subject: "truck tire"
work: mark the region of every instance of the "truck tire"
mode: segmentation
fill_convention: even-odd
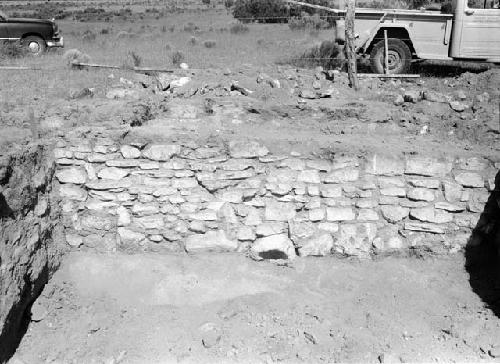
[[[412,55],[410,50],[406,43],[396,38],[388,38],[388,61],[389,67],[388,74],[398,74],[407,73],[410,68]],[[380,74],[384,74],[385,43],[383,39],[375,44],[370,54],[370,60],[371,68],[374,73]]]
[[[46,44],[44,40],[40,37],[36,36],[28,36],[24,38],[21,41],[22,46],[27,50],[28,54],[30,54],[34,56],[39,56],[45,52],[46,48]]]

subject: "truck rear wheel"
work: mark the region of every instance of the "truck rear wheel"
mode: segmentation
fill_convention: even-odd
[[[409,71],[411,64],[411,52],[408,46],[402,40],[395,38],[388,38],[388,74],[401,74]],[[383,74],[385,70],[385,44],[384,39],[375,44],[370,54],[370,58],[371,68],[374,73]]]
[[[44,40],[40,37],[36,36],[28,36],[24,38],[21,41],[22,46],[26,49],[28,53],[34,56],[39,56],[45,52],[46,48],[46,44]]]

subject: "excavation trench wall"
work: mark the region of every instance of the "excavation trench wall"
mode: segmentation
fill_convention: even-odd
[[[367,257],[381,254],[422,252],[441,253],[457,252],[464,247],[477,223],[494,186],[494,181],[500,162],[477,157],[437,159],[415,155],[397,156],[370,155],[363,157],[344,155],[330,160],[271,154],[265,146],[249,141],[232,141],[227,144],[199,145],[193,142],[162,144],[130,140],[119,142],[106,137],[60,142],[54,152],[57,165],[56,184],[62,200],[63,220],[67,243],[74,249],[95,249],[99,251],[171,251],[175,252],[224,251],[246,252],[256,258],[291,258],[297,255],[333,255]]]
[[[51,188],[55,165],[50,153],[44,147],[33,145],[16,150],[5,148],[0,153],[0,362],[4,362],[14,351],[30,317],[30,306],[40,293],[43,287],[58,264],[60,255],[60,251],[54,240],[57,235],[59,216],[57,199]],[[59,235],[62,238],[62,228]]]

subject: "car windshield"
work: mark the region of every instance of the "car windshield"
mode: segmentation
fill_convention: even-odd
[[[6,19],[8,18],[6,14],[2,11],[0,9],[0,19]]]

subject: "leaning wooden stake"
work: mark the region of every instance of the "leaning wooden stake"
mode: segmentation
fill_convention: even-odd
[[[388,36],[386,28],[384,31],[384,49],[385,53],[384,56],[385,70],[385,74],[388,75],[389,73],[389,62],[388,43]]]
[[[347,68],[349,80],[350,87],[354,88],[355,90],[359,90],[359,84],[357,76],[357,66],[355,42],[354,26],[355,14],[355,0],[347,0],[347,5],[345,21],[345,53],[347,61]]]

